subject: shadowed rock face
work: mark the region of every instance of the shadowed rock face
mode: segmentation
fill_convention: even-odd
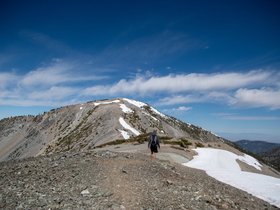
[[[178,138],[182,137],[203,142],[218,141],[224,141],[210,132],[196,126],[182,122],[174,118],[162,114],[147,104],[127,99],[115,99],[109,100],[97,101],[74,105],[58,108],[37,116],[27,116],[7,118],[0,121],[0,160],[5,160],[22,158],[57,152],[74,151],[84,151],[106,143],[120,139],[135,137],[139,133],[141,134],[148,133],[155,129],[157,130],[159,135],[174,138]],[[124,119],[121,122],[120,118]]]

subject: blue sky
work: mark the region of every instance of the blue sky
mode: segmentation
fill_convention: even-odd
[[[245,138],[280,142],[280,29],[279,1],[274,0],[266,1],[166,1],[75,1],[71,0],[21,1],[8,0],[0,2],[0,118],[18,115],[37,114],[55,107],[92,100],[108,98],[125,97],[147,102],[159,110],[187,122],[195,124],[231,139],[240,139]]]

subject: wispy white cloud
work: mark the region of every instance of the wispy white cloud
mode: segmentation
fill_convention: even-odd
[[[13,73],[6,72],[2,73],[0,71],[0,89],[10,85],[17,81],[18,77],[18,76]]]
[[[104,76],[87,75],[77,72],[78,65],[62,60],[54,60],[51,64],[35,69],[24,75],[18,75],[14,73],[0,73],[0,86],[1,92],[0,96],[1,104],[18,101],[26,101],[22,104],[27,104],[41,100],[45,101],[50,100],[52,104],[56,101],[60,103],[69,100],[69,98],[78,101],[84,98],[88,98],[97,96],[108,97],[106,96],[118,97],[122,95],[127,96],[136,94],[147,97],[160,95],[164,97],[159,99],[157,105],[182,105],[196,103],[223,103],[232,106],[261,107],[267,107],[273,109],[280,109],[280,92],[279,88],[280,74],[273,71],[258,70],[245,72],[217,73],[207,74],[171,74],[163,76],[155,76],[151,74],[142,75],[138,74],[133,79],[122,79],[114,84],[89,86],[93,82],[99,79],[99,84],[105,84],[101,80]]]
[[[280,117],[272,116],[242,116],[238,115],[235,113],[214,113],[215,116],[218,116],[222,118],[222,119],[233,120],[250,121],[269,121],[280,120]]]
[[[272,109],[280,109],[280,90],[278,89],[265,88],[257,89],[250,89],[243,88],[232,91],[224,92],[225,91],[219,92],[217,91],[211,92],[195,93],[191,95],[178,95],[162,98],[164,99],[159,100],[159,105],[172,105],[180,104],[203,103],[217,103],[230,105],[230,106],[251,108],[264,107]]]
[[[80,103],[81,101],[76,99],[68,100],[48,100],[44,99],[40,100],[36,100],[23,98],[6,98],[4,99],[0,98],[0,105],[20,106],[55,106],[53,107],[65,106],[71,104]]]
[[[245,88],[243,89],[238,89],[234,95],[234,99],[232,103],[239,106],[260,107],[269,107],[272,109],[279,109],[280,107],[280,91],[279,89],[275,90],[270,88],[254,89],[249,89]]]
[[[245,73],[227,73],[205,74],[195,74],[197,73],[189,74],[170,75],[164,76],[155,76],[148,78],[141,77],[137,77],[131,80],[121,80],[114,85],[96,86],[88,88],[84,91],[84,94],[93,95],[100,95],[107,94],[112,95],[120,93],[127,94],[132,94],[138,93],[143,95],[160,92],[175,93],[190,91],[204,91],[225,90],[225,89],[229,90],[259,84],[264,84],[271,83],[273,79],[272,72],[258,70],[260,71],[252,71]]]
[[[189,111],[193,108],[192,107],[181,106],[177,107],[168,109],[164,109],[163,112],[184,112]]]
[[[66,72],[71,68],[72,68],[69,64],[61,63],[56,63],[52,65],[45,67],[41,67],[30,72],[24,76],[20,82],[21,84],[25,86],[44,85],[53,85],[57,84],[62,83],[69,80],[69,79]]]
[[[179,111],[188,111],[192,109],[192,107],[181,106],[176,109]]]
[[[133,95],[138,94],[144,96],[149,96],[159,94],[166,96],[158,101],[158,105],[168,105],[183,104],[207,102],[208,103],[222,103],[234,106],[261,107],[266,107],[276,109],[280,108],[279,95],[280,90],[279,89],[280,74],[274,71],[254,70],[255,71],[223,73],[207,74],[184,74],[161,76],[137,76],[134,78],[129,80],[123,79],[112,85],[99,85],[85,88],[82,92],[82,95],[89,96],[108,95],[106,96]]]
[[[53,63],[47,66],[39,68],[29,72],[28,74],[24,75],[20,82],[21,85],[26,86],[35,86],[39,85],[40,86],[45,85],[50,86],[65,83],[78,82],[94,80],[99,80],[105,77],[100,76],[90,75],[85,75],[81,73],[80,74],[76,72],[79,68],[79,67],[72,63],[59,60],[55,60]]]
[[[234,98],[231,94],[232,94],[232,91],[224,92],[226,91],[209,91],[211,92],[203,91],[204,92],[193,91],[193,93],[192,94],[180,95],[174,95],[165,97],[159,100],[158,105],[170,105],[183,104],[202,103],[225,103],[230,105],[234,103],[235,99]]]
[[[92,75],[87,75],[81,72],[75,71],[79,69],[76,64],[62,60],[55,59],[48,65],[35,69],[25,74],[7,73],[0,73],[0,105],[36,106],[49,106],[58,105],[76,102],[81,100],[79,92],[83,83],[92,82],[106,78],[107,77]]]
[[[64,98],[68,98],[70,96],[74,96],[79,93],[80,88],[64,87],[58,87],[54,86],[46,90],[36,91],[31,92],[28,96],[29,99],[38,100],[60,100]]]
[[[174,96],[166,97],[160,100],[158,104],[161,105],[170,105],[181,104],[185,104],[201,102],[205,101],[205,97],[204,97],[200,95],[176,95]]]

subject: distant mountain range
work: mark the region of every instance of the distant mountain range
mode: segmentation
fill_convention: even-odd
[[[241,148],[245,150],[253,153],[258,155],[259,154],[263,154],[261,153],[267,152],[271,150],[280,146],[280,144],[267,142],[265,141],[256,141],[244,140],[241,140],[234,142],[241,147]]]
[[[267,142],[265,141],[255,141],[245,140],[241,140],[234,143],[246,151],[250,152],[256,155],[278,170],[280,171],[280,144]]]
[[[271,150],[267,152],[261,154],[261,158],[268,162],[269,163],[275,168],[279,170],[277,171],[280,171],[280,146],[278,146],[278,147]]]

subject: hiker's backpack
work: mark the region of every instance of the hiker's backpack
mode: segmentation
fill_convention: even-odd
[[[157,144],[157,135],[152,135],[151,138],[152,138],[151,145],[152,146],[156,146]]]

